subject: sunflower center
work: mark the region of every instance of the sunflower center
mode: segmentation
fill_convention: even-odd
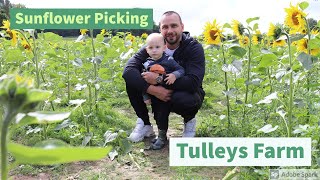
[[[303,46],[306,50],[308,47],[308,41],[306,39],[303,44]]]
[[[215,39],[219,36],[216,35],[218,31],[217,30],[213,30],[211,29],[209,33],[210,33],[210,36],[212,40],[217,40]]]
[[[294,25],[299,25],[299,21],[297,16],[300,14],[298,12],[294,12],[292,15],[292,20]]]

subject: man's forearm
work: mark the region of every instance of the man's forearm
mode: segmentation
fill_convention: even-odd
[[[152,95],[155,96],[157,95],[157,92],[159,92],[159,88],[158,87],[153,85],[149,85],[149,87],[147,89],[147,93]]]
[[[151,85],[147,88],[147,93],[148,93],[165,102],[169,101],[171,98],[172,90],[165,89],[165,88],[161,86],[157,86]]]

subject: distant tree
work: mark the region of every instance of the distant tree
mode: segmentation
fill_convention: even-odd
[[[317,26],[317,22],[318,24],[317,20],[316,20],[312,18],[308,18],[307,21],[308,19],[308,25],[309,23],[310,30],[320,30],[319,26],[318,28]]]
[[[23,4],[17,3],[19,4],[13,4],[9,1],[11,0],[0,0],[0,25],[2,24],[3,20],[10,19],[10,8],[25,8],[27,7]]]
[[[16,4],[11,4],[11,8],[25,8],[27,7],[23,4],[20,3]]]
[[[4,0],[3,5],[3,9],[5,14],[8,20],[10,17],[9,13],[11,6],[11,4],[9,0]]]
[[[6,19],[8,19],[8,17],[6,15],[4,5],[4,0],[0,0],[0,25],[2,25],[2,21]]]

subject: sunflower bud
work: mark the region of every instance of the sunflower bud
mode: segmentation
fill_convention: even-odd
[[[17,87],[16,81],[14,79],[10,79],[7,86],[6,91],[9,96],[10,99],[14,99]]]

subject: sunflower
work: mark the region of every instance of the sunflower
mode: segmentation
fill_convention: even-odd
[[[25,49],[31,51],[31,45],[27,42],[25,38],[21,38],[22,42],[21,40],[21,43],[24,48]]]
[[[107,33],[106,29],[101,29],[101,30],[100,34],[104,36],[108,34]]]
[[[25,85],[28,87],[33,87],[33,83],[34,84],[32,79],[26,78],[19,75],[15,75],[15,80],[16,84]]]
[[[10,21],[8,20],[3,20],[3,26],[0,27],[1,28],[7,29],[6,30],[6,32],[10,37],[12,41],[12,46],[15,46],[17,44],[18,36],[18,32],[14,30],[11,30],[10,27]]]
[[[88,29],[80,29],[80,33],[81,35],[85,35],[86,33],[87,31],[88,33]]]
[[[125,39],[127,40],[125,41],[131,41],[133,43],[135,40],[135,36],[130,33],[127,34]]]
[[[3,20],[2,24],[4,25],[0,27],[1,28],[7,29],[6,30],[6,32],[10,31],[10,21],[8,20]]]
[[[17,44],[18,38],[18,32],[14,30],[9,30],[11,31],[7,32],[8,33],[10,37],[12,42],[12,46],[15,46]]]
[[[142,39],[146,39],[148,36],[148,34],[147,33],[143,33],[141,36]]]
[[[297,50],[301,52],[306,52],[304,53],[308,54],[308,39],[304,38],[300,40],[297,43]],[[316,55],[320,53],[320,48],[315,48],[317,49],[311,49],[310,52],[311,55]]]
[[[256,30],[255,33],[252,38],[252,43],[255,45],[259,44],[259,42],[260,44],[263,38],[261,33],[260,30]]]
[[[318,35],[319,33],[319,29],[317,28],[315,28],[311,30],[311,34],[314,35]]]
[[[239,43],[241,47],[245,47],[249,45],[249,41],[250,41],[248,36],[240,36],[239,39]]]
[[[290,33],[291,34],[298,33],[296,32],[302,33],[302,30],[305,29],[306,24],[305,19],[306,15],[303,11],[299,9],[298,5],[294,6],[293,7],[290,3],[290,8],[285,8],[286,13],[285,24],[289,27],[291,28]]]
[[[286,44],[286,40],[280,39],[282,40],[274,40],[272,44],[273,44],[273,47],[276,47],[281,46],[281,47],[285,45]]]
[[[243,24],[242,24],[238,21],[237,20],[233,20],[232,23],[232,27],[234,34],[238,37],[242,36],[244,33],[244,28]]]
[[[279,24],[275,25],[271,23],[270,22],[269,32],[268,30],[267,36],[274,38],[272,39],[277,39],[281,36],[282,32],[281,27]]]
[[[220,26],[216,23],[216,20],[214,20],[213,23],[207,22],[205,28],[203,35],[204,33],[204,38],[206,42],[206,44],[210,44],[219,45],[221,42],[221,38],[223,37],[222,33],[223,31]]]

